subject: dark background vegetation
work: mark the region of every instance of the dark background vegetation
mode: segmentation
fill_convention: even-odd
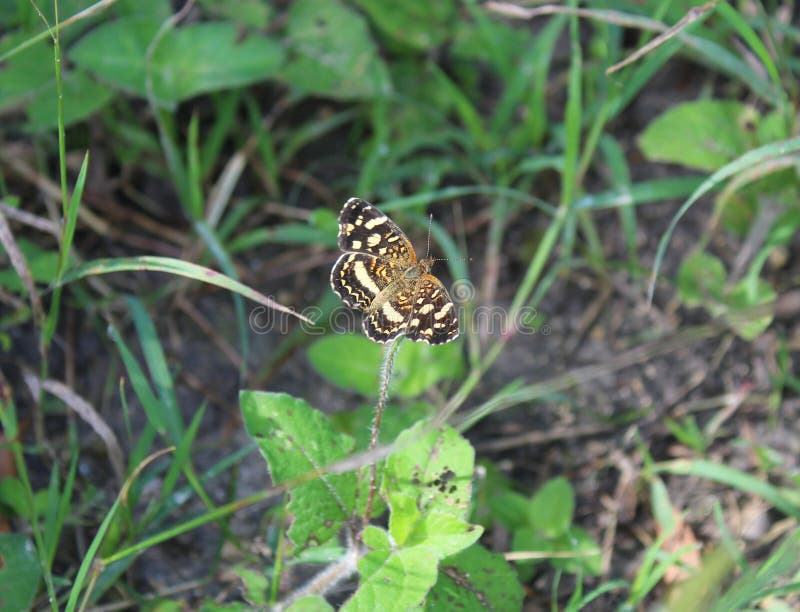
[[[21,0],[0,7],[0,191],[4,225],[0,297],[4,428],[15,405],[19,428],[0,460],[0,532],[31,537],[33,520],[42,521],[56,593],[63,605],[86,550],[128,476],[152,453],[173,444],[190,457],[191,471],[171,475],[167,459],[157,459],[134,488],[137,504],[99,550],[102,558],[217,506],[243,499],[270,486],[265,464],[242,427],[237,395],[240,388],[284,391],[339,417],[370,403],[380,356],[369,351],[320,356],[311,349],[319,339],[286,315],[284,329],[255,333],[252,301],[202,282],[155,271],[147,262],[116,272],[105,259],[160,255],[216,269],[299,313],[313,306],[324,320],[339,305],[327,282],[336,250],[336,216],[346,198],[357,194],[386,210],[422,251],[432,213],[432,255],[449,259],[434,269],[449,285],[461,282],[462,337],[433,358],[437,373],[414,397],[399,395],[389,409],[418,416],[450,405],[477,453],[475,519],[489,528],[481,543],[497,553],[565,550],[560,541],[526,541],[498,502],[528,499],[547,482],[562,476],[575,503],[571,523],[602,551],[595,564],[518,563],[527,609],[563,608],[579,587],[601,590],[585,609],[640,608],[655,602],[724,601],[739,580],[761,576],[736,604],[796,608],[798,565],[782,555],[781,545],[796,546],[800,506],[799,291],[797,85],[800,26],[793,2],[602,2],[520,6],[472,1],[199,1],[59,2],[60,33],[63,84],[54,78],[53,7]],[[95,586],[97,606],[242,602],[240,567],[281,577],[274,588],[287,593],[313,572],[307,566],[275,568],[286,517],[277,500],[245,504],[219,521],[178,529],[173,537],[127,556]],[[534,335],[470,324],[471,308],[512,313],[522,305],[535,309]],[[116,468],[104,426],[119,440],[121,474]],[[37,609],[49,606],[38,578],[30,591]],[[21,474],[10,444],[21,443],[27,474]],[[41,568],[41,551],[17,562]],[[80,206],[61,209],[77,187]],[[65,156],[59,158],[59,123],[64,127]],[[64,228],[77,213],[74,237]],[[671,227],[682,204],[688,212]],[[346,599],[348,585],[331,602]]]

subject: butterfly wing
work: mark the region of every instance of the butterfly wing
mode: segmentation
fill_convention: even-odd
[[[424,274],[415,285],[413,308],[409,318],[405,336],[414,341],[423,341],[433,345],[448,343],[459,336],[459,326],[455,306],[442,282],[432,274]]]
[[[366,313],[363,320],[363,329],[366,335],[372,340],[379,343],[384,343],[394,339],[406,331],[413,308],[413,298],[412,287],[396,291],[389,299],[384,301],[373,310]]]
[[[406,267],[416,263],[416,255],[410,242],[404,233],[393,221],[374,206],[362,199],[353,197],[344,204],[339,216],[338,246],[342,251],[364,253],[398,263],[399,267]]]
[[[332,268],[330,280],[332,288],[348,307],[358,310],[367,310],[377,295],[392,282],[392,269],[383,263],[375,256],[363,253],[343,253]]]

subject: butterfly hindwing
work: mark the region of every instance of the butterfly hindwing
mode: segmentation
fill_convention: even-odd
[[[432,344],[443,344],[456,338],[459,333],[459,326],[455,306],[442,282],[432,274],[424,274],[416,284],[414,298],[413,311],[409,319],[405,335],[410,339],[416,341],[423,341]]]
[[[380,262],[378,258],[368,254],[360,253],[343,253],[336,262],[331,272],[331,285],[336,294],[343,300],[348,307],[358,310],[367,310],[377,295],[390,284],[392,279],[390,267]]]
[[[363,320],[363,328],[366,335],[375,342],[384,343],[397,337],[406,330],[413,307],[413,294],[407,290],[399,290],[372,310],[366,313]]]

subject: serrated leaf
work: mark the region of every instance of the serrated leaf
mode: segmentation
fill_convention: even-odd
[[[436,558],[441,559],[454,554],[470,546],[479,538],[483,531],[482,527],[471,524],[449,513],[437,510],[429,510],[422,514],[417,511],[414,500],[401,494],[396,494],[389,497],[391,512],[389,527],[389,532],[396,546],[409,548],[417,546],[423,548]],[[398,499],[411,502],[409,504],[397,504]]]
[[[109,82],[143,96],[147,95],[146,78],[148,70],[152,78],[153,93],[157,100],[166,104],[173,104],[199,94],[245,85],[263,80],[275,74],[283,61],[284,55],[281,45],[272,39],[251,32],[243,35],[234,22],[197,23],[169,31],[158,41],[148,66],[147,51],[162,24],[161,20],[138,16],[124,18],[101,25],[81,40],[71,52],[72,60]]]
[[[521,610],[524,594],[518,579],[517,573],[505,560],[501,554],[490,552],[479,544],[475,544],[465,550],[444,560],[440,564],[437,582],[426,598],[425,610],[433,611],[447,609],[476,610],[482,609],[503,610]]]
[[[384,349],[361,334],[344,334],[325,337],[312,344],[308,350],[308,356],[313,367],[325,378],[340,388],[357,391],[367,397],[377,397],[379,389],[378,378]],[[390,396],[415,397],[442,380],[457,378],[462,375],[464,366],[459,342],[434,347],[424,343],[403,341],[396,354],[390,387]],[[347,311],[348,317],[334,321],[334,327],[346,320],[351,326],[356,320],[354,312]]]
[[[639,144],[646,158],[651,161],[669,162],[707,171],[714,171],[740,156],[752,146],[750,133],[758,123],[758,113],[751,107],[736,101],[726,100],[699,100],[675,105],[652,121],[639,138]]]
[[[18,534],[0,534],[0,603],[3,610],[30,610],[38,588],[41,576],[41,567],[34,544],[28,538]]]
[[[278,484],[305,476],[348,455],[354,444],[353,439],[337,432],[323,414],[313,409],[305,402],[287,394],[250,391],[241,391],[240,406],[248,434],[257,442],[268,463],[274,482]],[[293,541],[303,547],[323,543],[338,532],[343,522],[354,513],[357,485],[356,473],[349,472],[341,474],[324,474],[316,479],[290,487],[288,511],[294,518],[288,534]]]
[[[561,476],[550,480],[540,487],[531,500],[529,513],[530,524],[548,537],[556,537],[566,533],[572,522],[575,504],[574,490],[569,482]]]
[[[359,587],[352,597],[340,608],[344,612],[370,612],[381,609],[406,610],[419,606],[427,593],[436,581],[437,575],[437,560],[421,546],[397,551],[392,553],[384,550],[370,552],[359,561],[358,566],[361,577]]]
[[[309,94],[318,94],[340,99],[353,99],[386,96],[391,93],[391,84],[386,67],[370,35],[364,17],[336,0],[321,2],[314,0],[295,0],[289,9],[287,33],[292,58],[283,71],[283,78],[300,91]]]
[[[715,256],[702,252],[697,252],[684,259],[679,269],[677,277],[678,290],[682,301],[689,306],[697,306],[721,299],[726,281],[726,273],[723,263]]]
[[[400,450],[391,455],[386,461],[383,488],[389,498],[398,493],[406,497],[415,498],[417,506],[423,515],[430,510],[438,510],[463,519],[469,508],[474,457],[474,451],[470,444],[454,430],[448,427],[426,432],[427,423],[419,423],[398,436],[397,443]]]

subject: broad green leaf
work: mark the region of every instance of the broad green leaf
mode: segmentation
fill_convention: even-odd
[[[416,499],[416,505],[423,515],[430,510],[439,510],[459,518],[464,518],[469,508],[474,457],[474,448],[454,430],[448,427],[426,432],[427,423],[419,423],[401,434],[397,440],[399,450],[387,458],[383,488],[390,500],[394,494],[399,493],[407,497]]]
[[[358,590],[341,608],[342,612],[370,612],[380,609],[407,610],[418,607],[422,602],[426,594],[436,581],[438,560],[423,547],[415,547],[391,552],[385,550],[371,551],[359,561],[358,566],[361,577]]]
[[[387,96],[393,92],[387,70],[371,37],[364,19],[360,14],[336,0],[321,2],[314,0],[295,0],[289,10],[287,29],[291,59],[282,72],[282,77],[291,85],[304,93],[323,95],[341,99],[353,99]]]
[[[54,63],[52,47],[45,44],[39,43],[19,52],[0,67],[0,110],[5,110],[33,99],[42,91],[54,82]],[[3,41],[1,49],[6,50],[14,46],[10,43],[22,43],[27,36],[11,35],[7,41]]]
[[[225,2],[219,2],[219,0],[200,0],[200,3],[209,14],[219,17],[228,18],[244,25],[250,26],[254,28],[263,28],[267,26],[271,16],[272,11],[274,10],[266,0],[228,0]]]
[[[38,589],[41,576],[41,567],[34,544],[26,537],[20,534],[11,534],[5,533],[0,535],[0,606],[4,610],[32,610],[32,603]]]
[[[313,367],[324,377],[338,387],[356,391],[368,397],[377,397],[379,389],[379,374],[384,348],[361,335],[345,334],[322,338],[309,347],[308,355]],[[399,348],[395,360],[389,394],[407,398],[417,396],[441,380],[456,378],[462,375],[464,366],[459,342],[434,347],[424,343],[399,340],[403,343]],[[357,314],[343,307],[332,318],[333,331],[342,331],[357,324]]]
[[[758,113],[751,107],[736,101],[722,100],[701,100],[675,105],[652,121],[639,138],[639,144],[648,160],[674,163],[706,171],[714,171],[741,155],[753,145],[752,131],[758,122]]]
[[[71,58],[78,64],[113,84],[143,96],[147,95],[146,78],[148,71],[152,78],[153,94],[158,101],[171,105],[199,94],[248,84],[264,80],[274,75],[283,61],[284,55],[281,45],[272,39],[251,32],[243,35],[233,22],[216,22],[198,23],[168,31],[157,43],[148,66],[147,51],[162,24],[160,20],[142,17],[129,17],[102,25],[83,38],[72,51]]]
[[[477,610],[481,609],[500,610],[521,610],[524,592],[519,582],[517,573],[505,560],[501,554],[493,553],[477,543],[465,550],[442,561],[439,568],[438,580],[426,599],[425,609],[431,612],[446,609]]]
[[[455,26],[459,22],[458,7],[453,0],[439,0],[432,2],[425,0],[406,0],[389,5],[383,0],[355,0],[355,4],[361,7],[377,27],[388,36],[400,43],[421,51],[427,51],[445,42],[451,35]]]
[[[64,74],[62,83],[63,87],[63,112],[64,124],[68,126],[85,119],[104,106],[113,97],[113,92],[106,86],[96,81],[85,70],[77,69]],[[46,129],[55,128],[58,124],[56,85],[53,81],[37,93],[36,97],[27,105],[26,110],[29,120],[30,128],[35,129]]]
[[[370,527],[364,532],[364,543],[374,549],[359,561],[358,567],[361,578],[358,590],[342,609],[347,610],[374,610],[386,606],[386,602],[391,602],[391,609],[408,609],[420,605],[425,595],[437,578],[437,562],[472,545],[482,533],[482,529],[467,523],[451,513],[433,509],[422,514],[417,510],[415,497],[396,492],[391,495],[392,522],[398,512],[413,519],[400,518],[401,527],[390,522],[391,537],[380,528]]]
[[[258,444],[267,461],[275,485],[290,482],[288,512],[295,517],[287,535],[301,547],[323,543],[337,533],[343,522],[353,514],[355,508],[357,483],[355,473],[327,474],[292,486],[291,480],[305,478],[313,472],[347,456],[353,447],[353,439],[335,431],[326,416],[310,407],[306,402],[286,394],[251,391],[241,391],[240,406],[247,432]]]
[[[19,238],[18,245],[28,264],[33,280],[38,283],[49,284],[55,280],[58,263],[58,252],[44,250],[35,243],[23,238]],[[0,270],[0,286],[9,291],[16,293],[24,292],[24,287],[15,270],[9,266]],[[5,253],[5,249],[0,245],[0,253]]]
[[[720,300],[723,294],[726,280],[726,273],[723,263],[715,256],[702,252],[697,252],[684,259],[678,271],[677,280],[679,294],[683,302],[689,306],[698,306]]]
[[[422,401],[401,406],[395,406],[390,403],[382,416],[379,435],[379,442],[386,444],[393,442],[402,431],[410,427],[415,423],[431,415],[432,411],[431,407]],[[371,436],[371,425],[374,419],[375,405],[364,405],[355,410],[338,412],[330,416],[331,420],[338,430],[354,437],[356,441],[356,450],[366,450],[369,445]]]
[[[500,491],[489,497],[488,502],[489,507],[492,512],[492,517],[509,529],[513,530],[529,524],[530,500],[521,494],[509,490],[507,491]]]
[[[569,481],[562,477],[558,477],[550,480],[540,487],[531,499],[529,512],[530,524],[548,537],[556,537],[566,533],[572,523],[575,505],[574,491]]]
[[[308,596],[300,599],[291,604],[286,610],[286,612],[332,612],[335,610],[322,596]]]
[[[418,500],[402,493],[389,494],[389,504],[391,511],[389,530],[394,545],[401,548],[422,547],[439,560],[461,551],[470,546],[479,538],[483,531],[482,527],[471,524],[450,513],[434,509],[420,513],[416,506]]]

